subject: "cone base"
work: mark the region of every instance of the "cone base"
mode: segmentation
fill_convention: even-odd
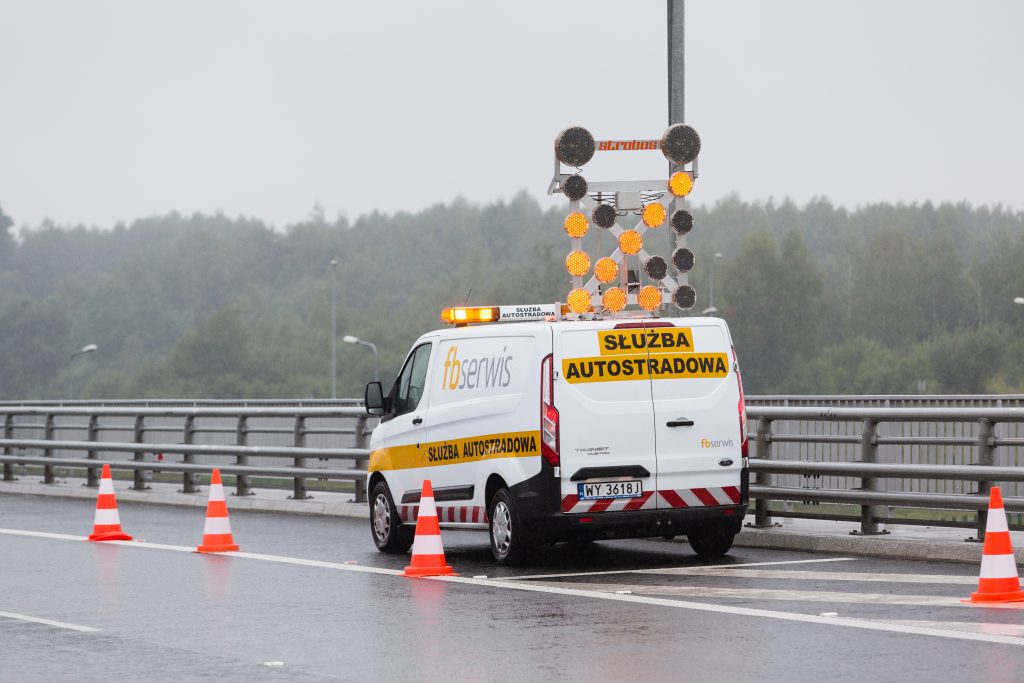
[[[982,593],[978,592],[972,593],[969,599],[962,602],[975,603],[1012,602],[1024,601],[1024,591],[1009,591],[1011,592],[991,593]]]
[[[241,550],[237,544],[228,544],[226,545],[201,545],[197,547],[195,552],[202,553],[235,552]]]
[[[405,568],[404,572],[405,576],[417,577],[439,576],[446,575],[459,576],[454,572],[452,567],[447,565],[438,567],[414,567],[410,565]]]
[[[133,540],[133,537],[123,532],[104,532],[91,534],[90,535],[87,540],[95,542],[106,541],[123,540],[128,541]]]

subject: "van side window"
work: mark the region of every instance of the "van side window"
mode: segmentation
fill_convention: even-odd
[[[431,351],[431,343],[426,343],[418,347],[412,352],[396,382],[398,391],[395,402],[394,416],[410,412],[416,408],[423,393],[426,381],[427,369]]]

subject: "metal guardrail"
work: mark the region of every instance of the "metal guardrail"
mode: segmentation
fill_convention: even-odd
[[[751,433],[754,513],[754,526],[770,525],[774,516],[852,521],[863,534],[883,533],[881,523],[969,526],[983,539],[989,490],[994,483],[1006,483],[1004,501],[1008,512],[1024,512],[1024,463],[1019,462],[1024,440],[1024,396],[747,396],[747,415],[757,429]],[[369,455],[367,417],[354,398],[335,401],[220,402],[192,401],[51,402],[46,404],[0,403],[3,479],[14,479],[14,465],[42,466],[44,483],[54,483],[56,468],[84,468],[88,485],[97,486],[99,465],[133,472],[133,488],[144,489],[152,471],[181,472],[183,492],[196,492],[197,475],[218,466],[226,474],[235,474],[237,495],[250,494],[253,477],[292,479],[293,498],[308,498],[306,479],[354,481],[357,500],[365,500],[365,470]],[[894,518],[889,510],[896,507],[967,511],[977,516],[972,522]],[[772,502],[858,505],[860,516],[771,508]]]
[[[252,477],[292,479],[293,499],[308,498],[307,479],[354,481],[356,501],[366,500],[365,480],[368,457],[368,417],[362,408],[344,400],[343,405],[314,406],[279,403],[275,405],[216,405],[108,406],[80,403],[37,405],[0,404],[3,480],[15,479],[14,465],[43,466],[43,483],[54,484],[57,468],[85,468],[87,486],[97,486],[100,465],[133,472],[133,489],[145,490],[153,472],[181,472],[183,493],[197,492],[198,474],[210,472],[215,465],[225,474],[235,475],[236,496],[251,494]],[[85,457],[63,457],[66,452],[85,453]],[[340,459],[347,467],[327,466]],[[180,440],[166,439],[168,435],[178,435]],[[265,442],[254,446],[253,438]],[[168,456],[182,456],[174,462]]]
[[[879,523],[913,524],[915,520],[890,518],[887,507],[901,507],[975,511],[977,540],[984,537],[989,492],[992,484],[1024,482],[1024,467],[1016,466],[1016,449],[1024,444],[1024,437],[997,434],[997,427],[1017,427],[1024,422],[1024,408],[991,407],[880,407],[867,400],[862,406],[750,405],[746,408],[748,419],[756,422],[756,431],[748,435],[755,447],[749,464],[756,478],[751,487],[751,497],[755,499],[755,518],[752,526],[771,526],[773,516],[852,520],[850,516],[771,510],[770,501],[852,504],[860,505],[860,534],[883,534]],[[899,491],[886,490],[885,481],[910,480],[977,482],[976,490],[956,493]],[[809,485],[807,480],[857,478],[859,486],[820,488]],[[937,457],[949,447],[962,454],[962,464],[942,464]],[[812,450],[781,456],[776,452],[777,445],[811,446]],[[1024,511],[1024,497],[1003,497],[1008,511]],[[831,427],[839,423],[859,427],[859,433],[836,433]],[[1010,455],[1011,466],[996,465],[997,448]],[[906,448],[915,449],[919,462],[900,462]],[[943,425],[943,434],[927,434],[920,426]],[[930,518],[921,523],[932,525],[965,526]],[[881,427],[900,427],[899,433],[882,434]],[[780,486],[776,476],[789,477],[789,486]],[[791,485],[794,477],[802,478],[801,486]],[[880,458],[881,449],[889,449],[888,458]],[[790,427],[786,432],[776,427],[781,424]]]

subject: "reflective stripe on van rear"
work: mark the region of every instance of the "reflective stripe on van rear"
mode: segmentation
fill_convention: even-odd
[[[627,498],[591,500],[580,500],[577,494],[564,495],[562,499],[562,512],[567,513],[591,513],[621,511],[644,510],[659,508],[683,508],[725,506],[740,504],[742,494],[737,486],[718,487],[674,490],[658,490],[655,495],[651,492],[647,492],[636,498]]]

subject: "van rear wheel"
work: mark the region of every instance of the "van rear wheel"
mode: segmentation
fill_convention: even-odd
[[[734,532],[716,527],[711,527],[694,530],[686,535],[691,547],[695,553],[703,559],[716,559],[722,557],[731,549],[735,536]]]
[[[403,524],[388,487],[385,481],[381,480],[374,485],[370,498],[370,519],[371,531],[377,550],[387,554],[402,554],[408,551],[414,540],[414,529]]]
[[[495,493],[488,505],[490,541],[493,556],[499,564],[508,565],[515,565],[521,563],[529,549],[529,541],[524,532],[517,510],[517,506],[511,493],[507,488],[502,488]]]

